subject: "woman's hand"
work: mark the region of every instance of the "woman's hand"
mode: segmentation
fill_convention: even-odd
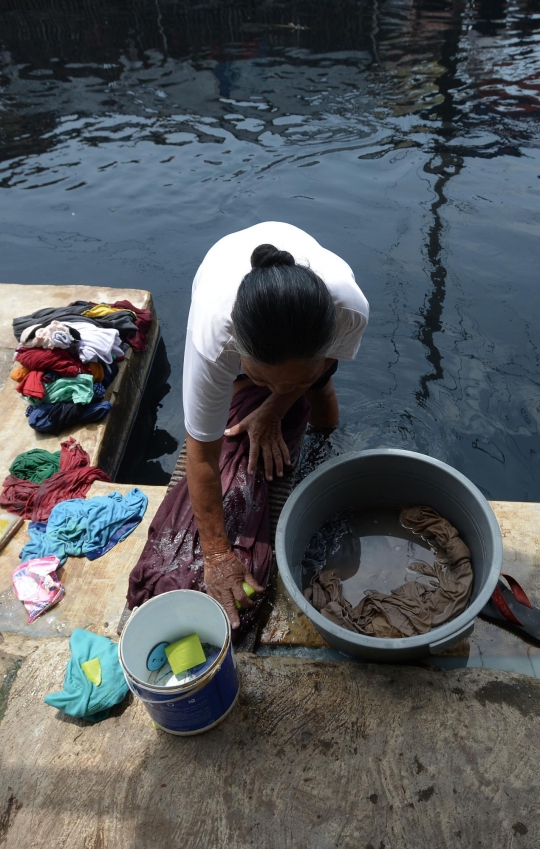
[[[244,432],[248,433],[250,444],[248,467],[248,473],[253,474],[256,469],[259,454],[262,450],[266,480],[273,480],[274,465],[277,477],[282,477],[284,466],[290,464],[290,458],[289,451],[282,435],[281,424],[281,417],[267,405],[263,404],[241,422],[225,431],[225,436],[235,436]]]
[[[242,582],[246,582],[258,593],[262,593],[265,589],[259,585],[254,578],[232,551],[213,553],[204,556],[204,577],[207,593],[224,607],[231,623],[231,627],[235,629],[239,627],[240,621],[237,608],[235,604],[235,600],[239,602],[242,608],[253,607],[254,603],[246,594],[242,587]]]

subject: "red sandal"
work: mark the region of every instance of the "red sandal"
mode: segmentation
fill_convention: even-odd
[[[489,619],[503,622],[511,629],[520,634],[526,634],[540,644],[540,610],[533,605],[524,590],[516,579],[505,573],[500,573],[506,580],[510,589],[500,580],[492,595],[490,600],[482,610],[481,615]]]

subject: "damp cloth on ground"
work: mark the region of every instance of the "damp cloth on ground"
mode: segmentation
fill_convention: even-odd
[[[179,589],[205,590],[203,556],[188,490],[187,481],[184,477],[167,494],[151,523],[147,542],[137,563],[130,575],[127,599],[130,609],[163,592]],[[258,466],[254,475],[248,475],[249,437],[246,433],[233,437],[224,437],[219,462],[223,495],[223,505],[226,530],[235,554],[262,587],[268,588],[271,574],[272,551],[270,543],[270,523],[268,485],[262,467]],[[303,395],[291,408],[282,420],[282,433],[290,453],[292,467],[296,464],[310,409]],[[233,394],[227,427],[235,425],[260,406],[270,395],[269,389],[247,386]],[[233,632],[233,641],[256,619],[267,593],[256,595],[254,607],[240,611],[240,627]]]
[[[30,481],[37,484],[41,484],[45,479],[49,478],[60,470],[60,451],[50,452],[44,449],[35,448],[20,454],[14,460],[9,469],[10,474],[20,479]]]
[[[436,552],[436,559],[433,566],[421,561],[412,562],[407,569],[408,575],[403,585],[388,594],[366,589],[360,602],[354,607],[344,598],[341,581],[334,572],[325,570],[316,574],[304,594],[308,601],[328,620],[348,630],[374,637],[399,638],[424,634],[456,617],[466,608],[472,588],[473,576],[469,550],[453,526],[430,507],[407,507],[400,512],[400,524],[422,537]]]
[[[89,556],[92,560],[92,553],[97,549],[103,549],[120,529],[124,528],[121,536],[116,538],[117,543],[129,535],[141,520],[146,510],[148,499],[141,490],[134,488],[124,496],[117,492],[84,500],[80,499],[67,500],[56,505],[51,512],[47,524],[33,522],[28,529],[30,540],[21,551],[21,559],[54,555],[60,559],[61,564],[65,563],[68,556]]]
[[[128,687],[118,657],[118,645],[106,637],[81,629],[75,629],[70,638],[71,655],[66,668],[63,690],[46,696],[45,703],[62,711],[67,714],[92,722],[98,722],[108,717],[111,708],[123,700],[128,692]],[[99,660],[100,680],[99,686],[92,682],[87,673],[96,676],[96,665],[88,662]]]
[[[88,424],[102,420],[110,411],[113,405],[108,401],[100,401],[87,404],[78,404],[71,402],[60,402],[53,404],[41,404],[36,407],[30,406],[25,410],[29,425],[38,432],[55,435],[78,424]]]
[[[40,615],[57,603],[64,597],[65,591],[63,586],[57,575],[56,570],[61,563],[55,555],[41,558],[27,560],[19,565],[12,573],[12,578],[15,594],[23,602],[28,614],[28,623],[32,622]]]
[[[61,501],[76,498],[84,498],[94,481],[110,482],[110,477],[100,469],[91,465],[89,455],[74,438],[70,438],[61,443],[59,471],[47,478],[40,484],[20,478],[12,473],[4,481],[0,499],[0,507],[34,522],[47,520],[52,508]],[[16,461],[26,455],[18,455]]]

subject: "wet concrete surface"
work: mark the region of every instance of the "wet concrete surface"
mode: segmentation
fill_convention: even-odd
[[[68,654],[67,639],[30,641],[8,634],[0,649],[12,663],[10,696],[1,726],[3,743],[0,788],[0,844],[7,849],[23,846],[89,849],[118,846],[124,849],[146,849],[151,846],[220,847],[384,849],[483,847],[494,849],[537,849],[540,834],[535,787],[540,746],[540,683],[524,677],[485,670],[440,671],[397,667],[239,656],[242,696],[230,717],[216,729],[195,738],[179,738],[154,730],[143,705],[128,698],[105,722],[94,725],[66,717],[42,702],[44,694],[60,687]]]

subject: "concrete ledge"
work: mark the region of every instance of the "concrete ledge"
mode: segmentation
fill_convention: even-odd
[[[17,454],[35,447],[42,447],[51,451],[58,450],[61,441],[73,434],[89,454],[93,464],[97,465],[114,478],[123,454],[142,396],[160,334],[151,296],[149,291],[85,286],[47,286],[2,284],[2,301],[0,305],[0,374],[5,376],[5,385],[0,392],[3,438],[0,444],[0,474],[7,475],[9,466]],[[113,408],[107,417],[101,422],[69,430],[57,437],[39,434],[30,428],[25,417],[26,404],[15,390],[15,384],[8,376],[17,342],[12,331],[12,317],[26,314],[47,306],[64,306],[75,300],[114,301],[128,298],[137,307],[151,309],[154,319],[148,339],[148,347],[145,352],[137,353],[129,349],[117,377],[107,392],[106,399],[113,402]]]
[[[129,701],[96,726],[66,717],[43,703],[43,695],[61,687],[68,651],[67,640],[27,641],[14,637],[0,646],[12,683],[1,728],[3,743],[0,789],[0,840],[6,849],[62,847],[68,849],[175,847],[289,849],[455,849],[462,846],[504,849],[538,849],[540,835],[535,786],[540,748],[540,682],[514,675],[482,670],[439,671],[398,667],[326,663],[241,656],[242,691],[238,705],[227,720],[211,732],[190,739],[155,731],[142,703]]]

